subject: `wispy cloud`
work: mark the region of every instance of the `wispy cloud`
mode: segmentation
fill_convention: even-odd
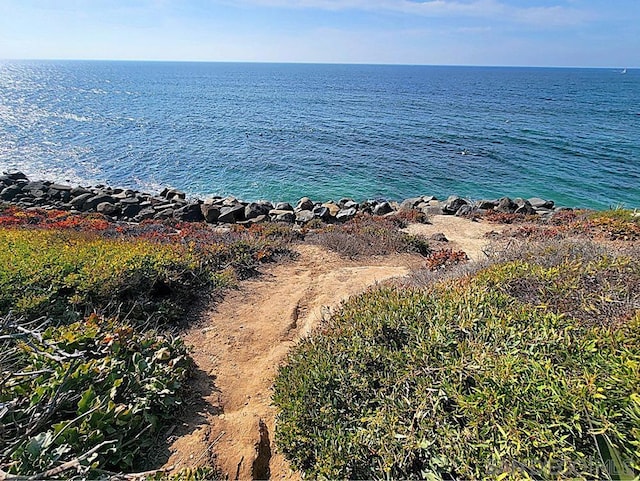
[[[517,22],[517,23],[542,26],[554,26],[575,25],[587,22],[593,18],[590,12],[573,7],[558,5],[543,7],[514,6],[499,0],[474,0],[470,1],[430,0],[419,1],[407,0],[228,0],[224,3],[237,5],[243,4],[292,9],[313,9],[333,11],[350,10],[388,12],[392,12],[429,17],[472,17]]]

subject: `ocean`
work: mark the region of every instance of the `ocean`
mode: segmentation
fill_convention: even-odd
[[[21,170],[31,177],[83,185],[105,184],[154,192],[168,185],[202,198],[211,195],[232,195],[244,200],[294,201],[304,195],[320,201],[349,197],[359,200],[384,198],[399,200],[420,195],[443,197],[453,194],[473,199],[538,196],[555,200],[558,205],[595,208],[640,207],[640,71],[616,69],[532,68],[360,65],[77,61],[1,61],[0,66],[0,170]]]

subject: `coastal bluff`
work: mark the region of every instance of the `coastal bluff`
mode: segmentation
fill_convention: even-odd
[[[503,197],[499,199],[474,201],[453,195],[444,200],[440,200],[433,196],[420,196],[399,201],[381,199],[358,201],[348,198],[318,202],[303,196],[294,206],[287,202],[254,201],[246,202],[233,197],[214,196],[204,199],[188,197],[185,193],[175,189],[165,188],[157,195],[129,189],[98,185],[90,187],[74,186],[43,180],[31,180],[22,172],[5,172],[0,177],[0,202],[13,204],[25,208],[56,209],[79,213],[100,213],[110,220],[138,223],[150,219],[172,219],[185,222],[204,222],[212,224],[249,224],[271,221],[303,225],[316,219],[326,223],[343,222],[351,219],[359,213],[378,216],[393,215],[402,212],[412,212],[425,215],[451,215],[469,217],[489,211],[530,215],[536,214],[545,216],[568,208],[555,206],[554,201],[535,197],[528,199]]]

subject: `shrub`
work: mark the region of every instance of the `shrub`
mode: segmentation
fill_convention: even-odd
[[[469,259],[465,252],[461,251],[454,251],[451,249],[440,249],[427,256],[426,265],[427,269],[433,271],[450,267],[462,263],[467,262]]]
[[[93,315],[86,320],[59,327],[29,328],[22,323],[6,317],[2,320],[0,366],[3,383],[0,393],[1,443],[0,466],[11,474],[53,476],[48,470],[77,458],[76,469],[81,473],[95,472],[96,468],[111,470],[131,469],[152,444],[159,428],[172,420],[183,399],[183,384],[192,366],[185,347],[180,340],[151,333],[138,333],[130,326]]]
[[[345,257],[354,258],[362,256],[383,255],[406,252],[415,252],[425,255],[430,251],[427,241],[423,237],[410,235],[399,231],[397,226],[389,219],[364,215],[355,218],[347,223],[338,225],[329,225],[324,228],[308,234],[306,240],[311,243],[320,245]]]
[[[276,441],[295,467],[310,476],[324,478],[374,479],[391,478],[462,479],[599,478],[637,475],[640,470],[640,338],[640,260],[599,254],[589,257],[574,248],[570,257],[559,251],[520,260],[507,261],[480,271],[473,277],[420,289],[381,288],[350,300],[316,335],[302,341],[292,352],[276,378],[274,400],[278,410]],[[624,472],[611,472],[618,465]]]

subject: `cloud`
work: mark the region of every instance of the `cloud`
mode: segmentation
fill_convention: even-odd
[[[594,17],[587,11],[572,7],[557,5],[541,7],[514,6],[499,0],[474,0],[470,1],[430,0],[419,1],[409,0],[228,0],[224,3],[235,5],[251,5],[291,9],[312,9],[332,11],[357,11],[399,13],[418,16],[433,17],[471,17],[514,22],[537,26],[562,26],[583,24]]]

